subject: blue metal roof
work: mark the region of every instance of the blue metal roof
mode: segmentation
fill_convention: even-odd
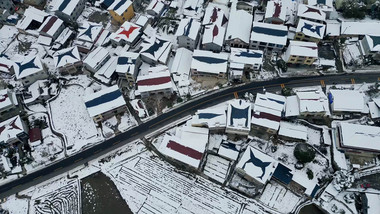
[[[201,56],[193,56],[193,58],[201,62],[207,63],[210,64],[218,64],[226,62],[228,60],[211,57]]]
[[[107,103],[116,99],[122,96],[121,92],[117,89],[117,90],[107,93],[93,99],[86,102],[85,104],[87,108],[89,108],[97,106],[101,104]]]
[[[303,30],[305,29],[309,30],[310,32],[317,33],[320,37],[321,35],[320,29],[324,26],[323,25],[319,26],[315,26],[315,29],[314,26],[310,24],[304,23],[304,25],[301,29],[301,32],[305,31]]]
[[[19,76],[24,70],[34,68],[39,68],[37,69],[41,68],[39,67],[34,63],[35,59],[35,56],[34,58],[29,61],[29,62],[21,64],[22,63],[16,63],[19,67]]]
[[[232,104],[231,106],[231,110],[230,125],[233,125],[233,119],[246,119],[245,126],[246,127],[248,127],[249,124],[248,123],[249,106],[244,109],[235,108]]]
[[[268,98],[268,100],[281,104],[285,104],[285,102],[274,99],[270,98]]]
[[[116,10],[126,2],[126,0],[120,0],[113,9],[114,10]]]
[[[223,114],[208,113],[199,113],[198,116],[200,119],[209,119],[217,117],[222,115]]]
[[[157,40],[145,51],[144,52],[144,53],[148,53],[154,56],[155,56],[155,52],[159,50],[167,41],[159,39],[155,39]]]
[[[256,26],[252,28],[252,31],[256,33],[269,35],[281,37],[287,36],[288,32],[283,30],[274,29],[261,27]]]
[[[190,19],[188,23],[187,22],[187,26],[186,24],[184,28],[184,33],[183,34],[184,36],[188,36],[190,32],[192,26],[193,20],[194,19]]]
[[[116,0],[104,0],[101,4],[104,9],[108,9],[114,2]]]
[[[80,29],[85,29],[87,30],[83,32],[80,36],[85,35],[86,35],[92,40],[93,40],[92,35],[93,37],[92,32],[92,28],[94,27],[98,27],[98,25],[89,25],[89,27],[87,29],[83,27],[80,27]]]
[[[222,147],[227,149],[239,152],[239,150],[237,149],[235,144],[228,142],[222,142],[221,145]]]
[[[311,196],[313,199],[316,193],[320,188],[320,186],[316,184],[310,196]]]
[[[71,0],[63,0],[63,1],[59,7],[59,11],[63,11],[67,6]]]
[[[264,175],[265,175],[266,167],[267,167],[272,163],[270,162],[264,162],[261,160],[255,157],[254,152],[253,154],[252,149],[250,149],[250,159],[249,159],[243,164],[242,169],[245,169],[246,164],[251,163],[255,166],[262,169],[262,173],[261,175],[256,178],[258,178],[262,180]]]
[[[126,57],[120,56],[118,59],[117,63],[118,65],[122,65],[135,64],[136,63],[136,59],[131,59],[130,57]]]
[[[241,52],[235,56],[238,56],[252,58],[258,58],[262,57],[262,54],[256,52],[250,53],[252,52],[243,51],[245,52]]]
[[[293,174],[292,174],[290,169],[283,165],[284,164],[279,163],[274,172],[272,176],[278,180],[286,184],[289,184],[292,180]]]
[[[57,57],[58,57],[58,60],[57,65],[61,63],[60,62],[64,56],[69,56],[75,59],[77,59],[74,55],[72,51],[74,50],[74,48],[64,53],[59,54]]]

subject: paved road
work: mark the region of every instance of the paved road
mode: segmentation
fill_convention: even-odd
[[[146,135],[178,119],[193,113],[198,109],[205,108],[233,98],[237,96],[243,96],[245,92],[255,93],[262,92],[264,86],[267,91],[278,91],[283,87],[299,87],[317,85],[330,85],[334,83],[343,84],[347,84],[367,82],[374,82],[379,79],[380,74],[361,74],[348,74],[342,75],[310,77],[288,78],[275,79],[270,81],[256,82],[230,88],[214,93],[206,95],[200,98],[176,108],[130,130],[104,142],[70,157],[64,159],[45,168],[27,175],[9,183],[5,184],[0,187],[0,199],[21,191],[72,169],[89,161],[107,153]]]

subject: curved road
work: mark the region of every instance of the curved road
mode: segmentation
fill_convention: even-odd
[[[264,86],[267,91],[278,91],[283,87],[300,87],[316,85],[332,85],[333,83],[342,84],[347,84],[368,82],[374,82],[380,79],[380,73],[354,73],[352,74],[336,75],[309,77],[283,78],[259,82],[252,82],[248,84],[233,87],[213,93],[207,94],[201,97],[187,103],[166,113],[160,115],[155,118],[140,125],[88,149],[50,165],[38,171],[32,173],[3,185],[0,188],[0,199],[21,191],[72,169],[89,161],[107,153],[146,135],[178,119],[188,115],[193,114],[196,110],[208,107],[233,98],[237,95],[242,96],[247,92],[253,93],[262,92]]]

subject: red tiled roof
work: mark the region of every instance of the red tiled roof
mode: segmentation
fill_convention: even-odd
[[[144,80],[140,80],[137,82],[138,86],[143,86],[158,85],[167,83],[171,81],[171,78],[169,77],[160,77],[156,78],[148,79]]]
[[[167,147],[182,154],[186,155],[194,159],[200,160],[202,157],[203,155],[204,154],[193,149],[182,145],[174,141],[170,140],[169,139],[169,144],[168,142]]]
[[[41,31],[46,33],[51,27],[55,22],[57,19],[57,17],[53,16],[49,19],[49,20],[47,24],[43,27]]]
[[[279,122],[281,121],[281,117],[276,116],[268,113],[262,112],[259,113],[261,114],[253,114],[253,117],[258,119],[262,118],[263,119],[267,119],[273,121]]]
[[[132,32],[140,27],[130,26],[128,30],[127,31],[124,27],[123,31],[122,31],[119,33],[117,34],[119,35],[121,34],[126,36],[128,39],[131,33],[134,33]]]
[[[38,128],[33,128],[29,130],[29,136],[30,142],[34,142],[42,139],[41,132],[42,131]]]

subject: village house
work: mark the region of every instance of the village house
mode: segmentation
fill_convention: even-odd
[[[257,93],[253,110],[252,118],[251,122],[252,124],[252,128],[260,132],[268,133],[273,134],[277,133],[279,128],[281,119],[283,115],[285,106],[286,98],[280,95],[275,94],[267,92],[265,94]]]
[[[84,9],[85,5],[85,0],[52,0],[48,7],[47,6],[47,11],[53,12],[61,19],[67,23],[77,22],[76,21],[77,19],[80,15]]]
[[[163,139],[158,149],[158,151],[167,157],[174,161],[177,161],[186,167],[192,170],[198,170],[200,164],[203,158],[205,149],[208,142],[209,132],[207,128],[194,127],[190,126],[185,126],[181,128],[181,132],[180,137],[170,135],[166,134]]]
[[[31,34],[36,36],[40,35],[38,34],[38,30],[45,20],[45,19],[50,15],[45,12],[35,8],[31,6],[29,6],[29,7],[25,9],[25,11],[21,20],[17,22],[16,28],[21,32]]]
[[[119,87],[123,90],[126,89],[131,89],[135,84],[139,70],[139,66],[140,67],[142,63],[138,53],[131,52],[127,52],[123,51],[123,52],[119,54],[119,56],[117,60],[116,71],[119,77],[118,82]]]
[[[299,115],[302,117],[326,117],[330,116],[329,102],[327,97],[319,86],[315,88],[311,87],[309,88],[304,88],[296,89],[295,94],[296,92],[298,106],[299,108]]]
[[[342,151],[347,155],[352,156],[357,156],[374,157],[380,154],[380,138],[379,134],[380,132],[380,128],[375,126],[362,125],[345,122],[340,122],[337,127],[335,132],[336,136],[332,136],[337,140],[337,148]]]
[[[304,4],[299,4],[298,7],[297,16],[301,19],[310,20],[308,21],[317,22],[323,24],[326,20],[326,13],[321,10],[317,7],[313,6],[309,6]]]
[[[93,73],[97,72],[111,57],[110,53],[105,48],[101,47],[98,47],[93,50],[94,51],[89,52],[85,58],[84,57],[83,63],[84,67],[89,71]]]
[[[47,72],[44,68],[42,64],[41,59],[37,56],[28,56],[24,57],[20,57],[22,58],[18,61],[16,61],[16,66],[14,67],[15,75],[16,80],[17,80],[21,81],[24,86],[28,86],[38,80],[46,79],[48,76]]]
[[[4,90],[0,90],[0,120],[3,121],[20,114],[22,110],[21,106],[18,101],[15,93],[10,91],[7,90],[9,89],[2,89]]]
[[[215,52],[220,52],[222,49],[224,43],[224,39],[226,30],[226,26],[228,21],[227,17],[228,15],[228,8],[217,4],[209,3],[205,10],[205,14],[202,23],[203,27],[204,25],[204,30],[202,40],[202,50],[209,50]]]
[[[380,34],[378,35],[365,35],[363,39],[360,41],[360,45],[361,45],[363,51],[363,55],[368,56],[375,58],[380,56]]]
[[[240,99],[238,100],[233,100],[228,103],[227,114],[227,120],[226,133],[231,134],[244,135],[248,135],[251,129],[251,116],[252,112],[251,105],[250,103]]]
[[[232,5],[231,8],[232,8],[230,13],[228,26],[227,27],[225,38],[225,44],[231,47],[244,48],[248,48],[250,44],[250,36],[253,18],[251,14],[244,10],[238,10],[236,9],[236,5]]]
[[[379,35],[379,33],[378,29],[380,29],[380,22],[376,22],[374,21],[370,22],[366,21],[367,22],[359,21],[342,21],[341,24],[341,36],[344,37],[363,37],[366,35]]]
[[[191,75],[194,76],[207,76],[221,78],[226,78],[228,61],[228,54],[226,53],[214,53],[209,51],[199,50],[195,50],[193,54],[193,58],[191,64]]]
[[[0,143],[7,145],[11,145],[20,142],[19,136],[22,135],[26,135],[28,131],[28,129],[25,123],[24,123],[19,115],[16,116],[11,118],[0,123],[0,130],[2,130],[0,133]]]
[[[14,69],[16,65],[16,64],[7,57],[5,56],[1,56],[0,59],[0,73],[2,74],[10,77],[11,76],[14,74]]]
[[[252,28],[252,30],[250,40],[250,48],[253,49],[268,50],[268,54],[274,52],[281,52],[286,45],[287,41],[288,32],[288,28],[286,27],[287,26],[270,24],[266,23],[254,22]]]
[[[243,177],[249,181],[252,182],[259,187],[263,187],[271,178],[278,164],[276,160],[253,147],[248,146],[243,155],[239,161],[236,166],[235,172]]]
[[[367,114],[369,110],[366,104],[364,99],[365,95],[361,92],[356,90],[338,90],[330,89],[328,94],[329,102],[330,103],[332,112],[336,115],[351,114],[358,114],[358,116],[360,116],[362,112],[363,114]]]
[[[210,131],[211,132],[224,132],[226,128],[226,120],[227,122],[226,111],[227,111],[226,107],[219,107],[217,108],[209,108],[198,110],[193,117],[191,121],[191,125],[197,127],[207,127]]]
[[[172,43],[168,41],[158,37],[152,36],[152,37],[146,40],[141,44],[142,48],[140,52],[140,56],[143,61],[151,65],[155,65],[160,64],[166,65],[168,62],[169,58],[172,48]]]
[[[95,123],[101,122],[110,118],[118,114],[126,111],[127,109],[126,103],[117,85],[115,85],[99,91],[85,96],[84,99],[85,105],[89,114],[89,116],[93,119]]]
[[[306,41],[314,42],[318,43],[324,37],[326,25],[315,22],[309,21],[304,19],[300,19],[296,30],[295,40]]]
[[[113,21],[119,24],[121,24],[125,22],[126,21],[130,21],[134,16],[135,15],[133,7],[132,2],[131,0],[115,0],[107,9],[109,12],[111,16]]]
[[[56,52],[54,56],[54,60],[55,66],[61,74],[69,74],[71,75],[76,74],[82,72],[82,66],[83,66],[81,58],[77,47],[76,46],[68,48],[64,49],[63,49]]]
[[[64,29],[65,27],[62,20],[55,16],[49,16],[49,17],[45,19],[45,20],[42,24],[38,30],[40,34],[40,35],[49,37],[53,40],[56,40],[61,33]]]
[[[306,142],[308,138],[308,128],[305,126],[300,124],[288,122],[286,121],[281,121],[280,124],[279,128],[278,135],[280,138],[285,140],[290,141]]]
[[[112,44],[117,45],[123,46],[125,45],[134,46],[141,36],[141,27],[138,26],[132,23],[126,21],[122,24],[118,30],[110,35],[110,39],[112,43]]]
[[[163,11],[165,7],[165,4],[160,0],[151,0],[150,3],[146,9],[147,14],[149,14],[149,15],[157,17],[160,16]]]
[[[295,64],[312,65],[318,58],[318,48],[317,44],[313,42],[310,42],[294,41],[295,40],[291,41],[283,57],[284,61],[291,64]]]
[[[155,67],[150,67],[147,75],[139,75],[137,78],[136,82],[137,88],[135,93],[136,95],[140,95],[143,99],[155,94],[161,94],[167,97],[169,97],[176,91],[175,86],[175,85],[172,81],[170,73],[167,67],[162,65]]]
[[[102,24],[95,23],[91,22],[84,22],[79,28],[79,32],[77,37],[74,41],[73,45],[77,46],[79,51],[83,53],[87,53],[91,50],[104,29]]]
[[[196,47],[198,43],[199,39],[199,31],[201,26],[200,22],[193,18],[189,18],[187,19],[182,19],[180,22],[176,32],[178,47],[184,47],[190,50],[194,50]]]
[[[265,17],[264,21],[267,23],[276,24],[284,24],[285,20],[286,20],[287,8],[286,4],[284,2],[286,1],[268,1],[267,4],[266,8]]]
[[[246,71],[256,71],[260,70],[263,63],[263,51],[259,50],[253,50],[237,48],[231,48],[231,52],[229,57],[230,67],[231,68],[233,63],[234,64],[239,64],[243,65],[243,70]]]

